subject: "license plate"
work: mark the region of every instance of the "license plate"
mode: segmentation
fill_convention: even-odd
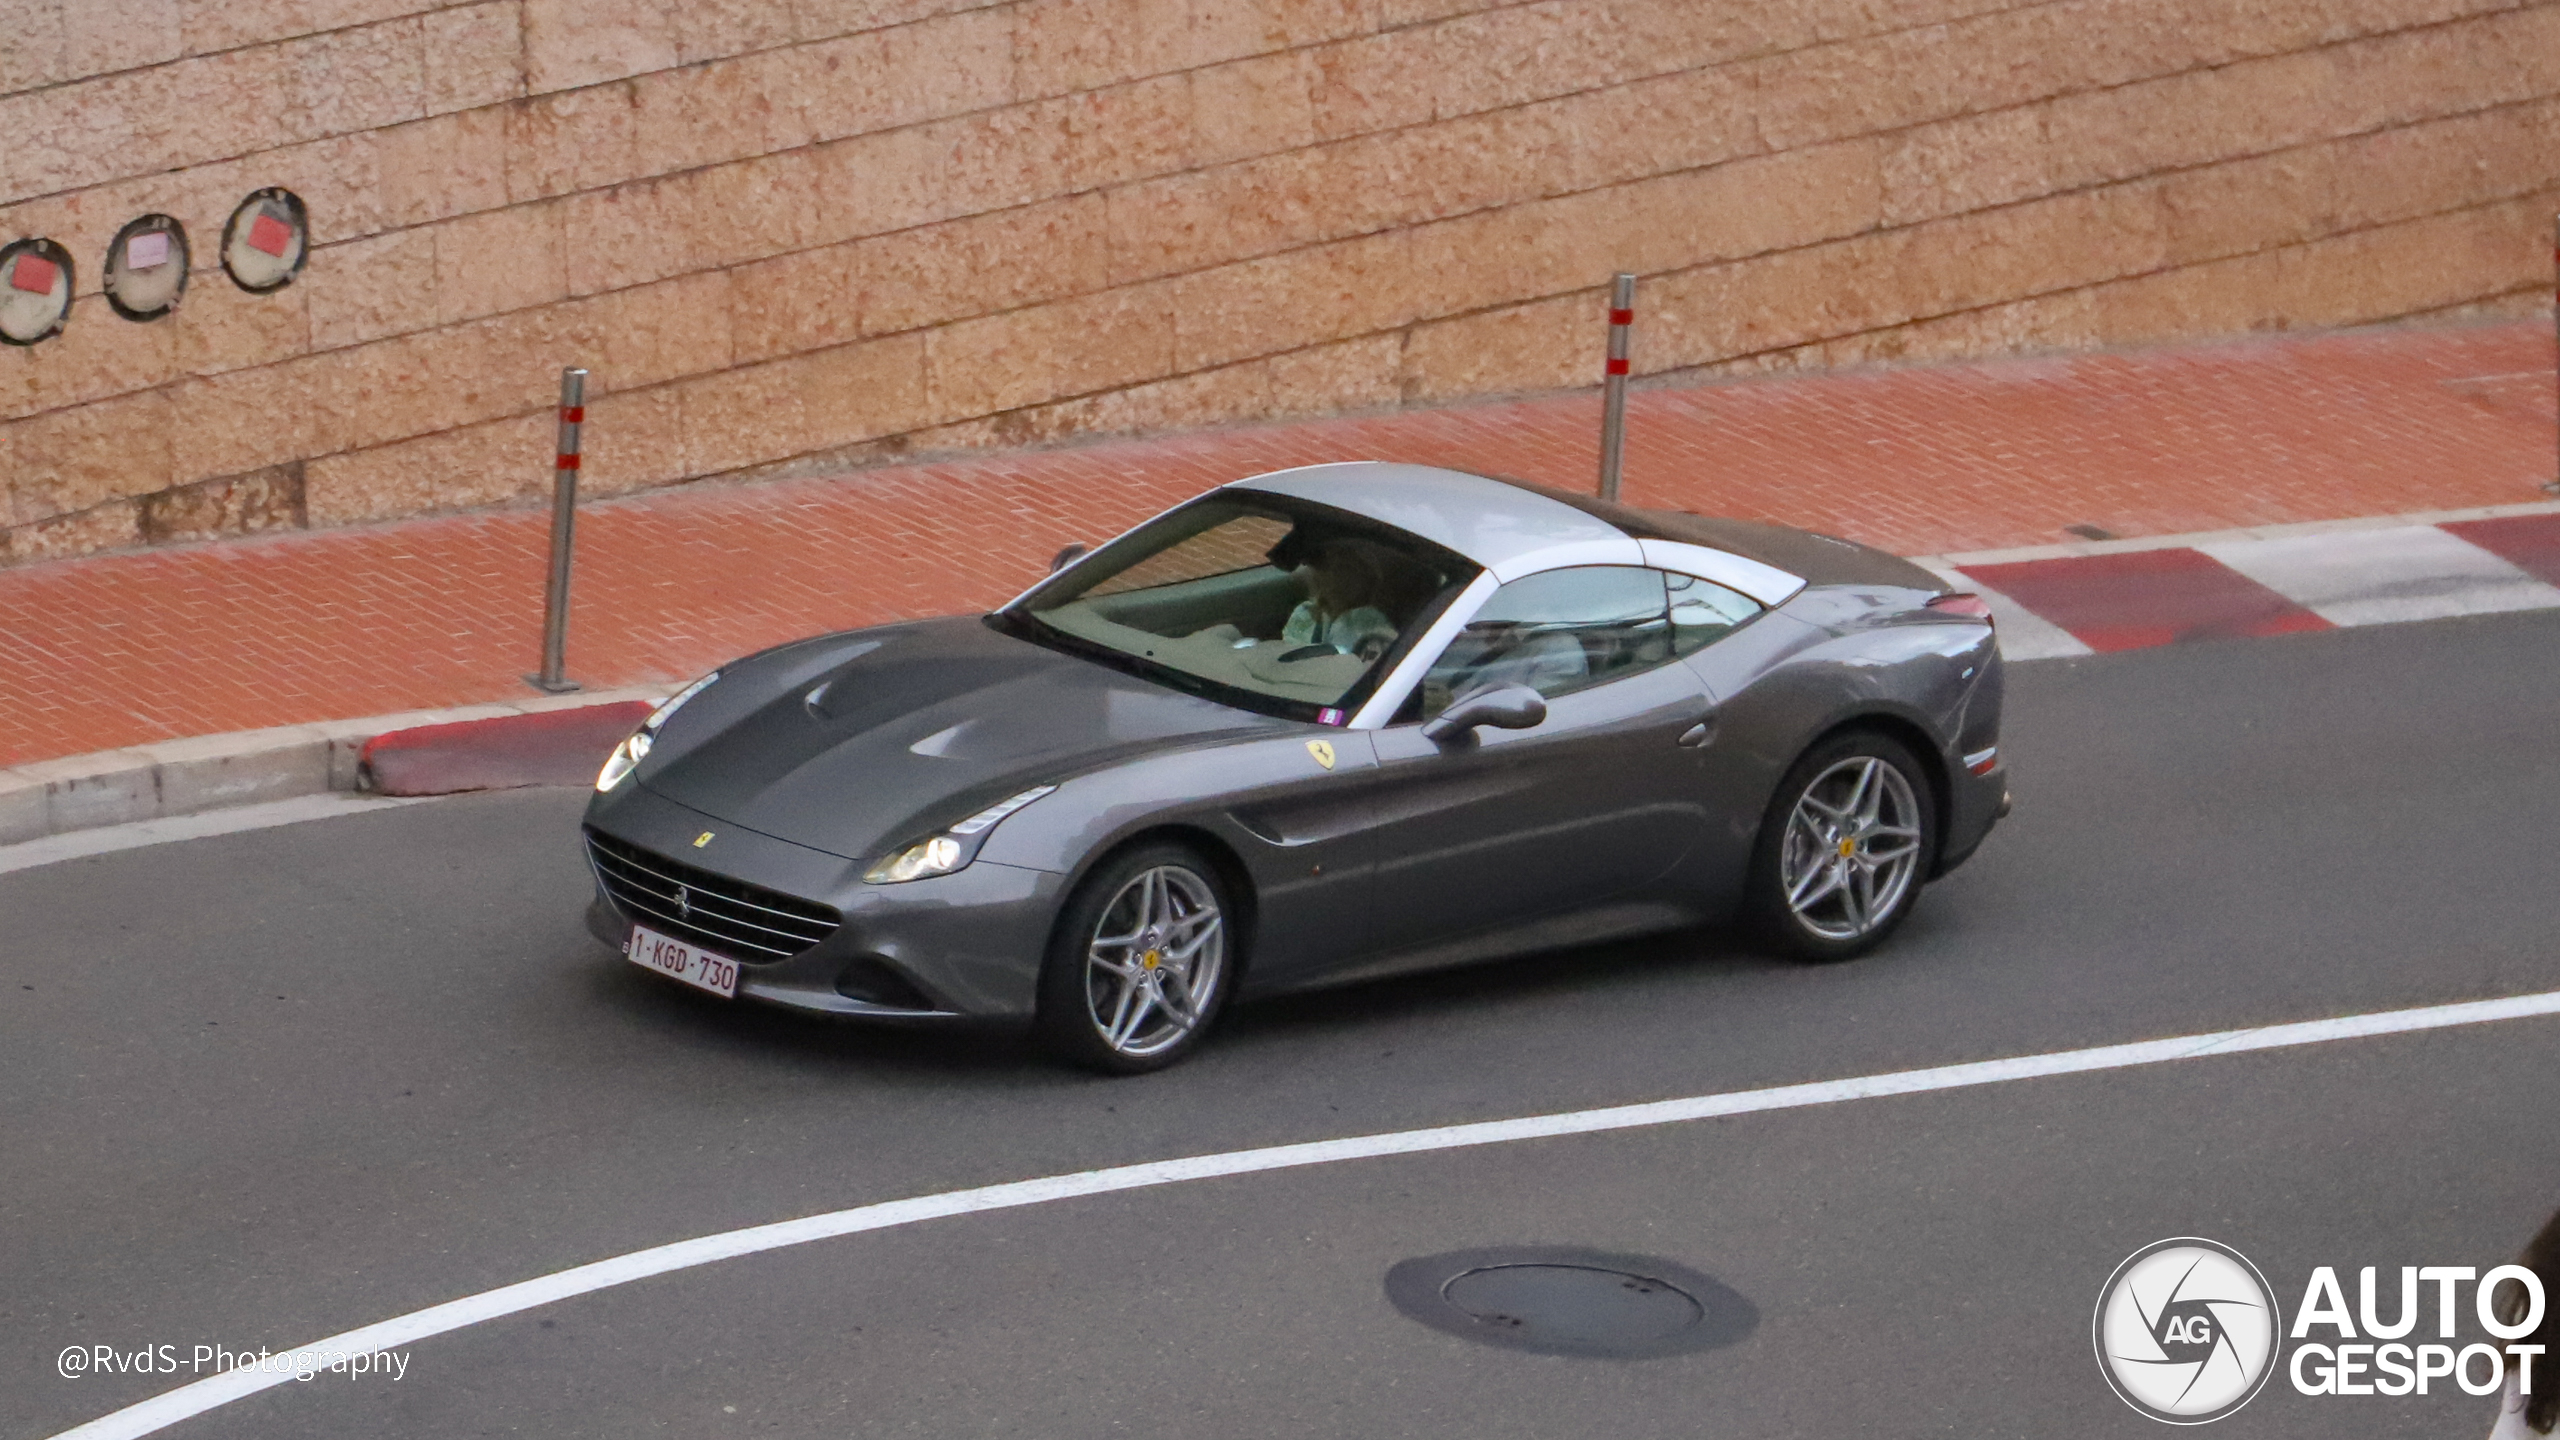
[[[687,942],[635,925],[625,948],[626,956],[636,964],[725,998],[734,997],[738,976],[738,964],[701,950]]]

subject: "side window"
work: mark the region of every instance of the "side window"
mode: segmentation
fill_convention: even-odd
[[[1666,580],[1664,572],[1640,567],[1590,566],[1549,571],[1519,579],[1497,590],[1427,672],[1420,691],[1420,717],[1436,716],[1452,699],[1488,687],[1524,683],[1550,698],[1669,661],[1675,653],[1675,617]]]
[[[1674,653],[1685,656],[1713,642],[1756,615],[1765,607],[1749,597],[1711,581],[1671,572],[1667,576]]]

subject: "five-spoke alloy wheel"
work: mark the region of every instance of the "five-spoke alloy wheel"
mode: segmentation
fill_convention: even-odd
[[[1780,786],[1765,822],[1753,868],[1751,901],[1764,934],[1781,948],[1806,959],[1835,960],[1861,954],[1883,940],[1907,914],[1924,878],[1936,839],[1934,807],[1925,774],[1905,747],[1880,734],[1853,732],[1827,740],[1802,757]]]
[[[1059,1058],[1115,1073],[1136,1073],[1168,1065],[1195,1045],[1225,1003],[1232,950],[1229,900],[1217,871],[1191,850],[1173,845],[1147,845],[1112,859],[1085,879],[1061,920],[1042,973],[1038,1023],[1042,1040]]]

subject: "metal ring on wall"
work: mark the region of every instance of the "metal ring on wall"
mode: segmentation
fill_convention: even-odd
[[[126,320],[151,322],[176,310],[186,290],[190,265],[190,251],[183,225],[171,216],[154,213],[137,218],[120,229],[109,246],[102,284],[112,309]]]
[[[271,293],[292,283],[308,260],[309,224],[306,204],[291,191],[270,186],[250,194],[235,210],[226,224],[221,252],[225,270],[240,289],[255,294]]]
[[[53,239],[26,237],[0,248],[0,344],[32,346],[59,334],[67,323],[75,287],[75,265],[69,253]]]

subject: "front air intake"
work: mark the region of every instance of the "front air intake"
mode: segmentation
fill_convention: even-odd
[[[834,934],[843,921],[836,909],[754,885],[680,862],[587,828],[585,835],[591,866],[605,893],[623,913],[652,929],[701,946],[724,957],[748,963],[778,962],[805,953]]]

